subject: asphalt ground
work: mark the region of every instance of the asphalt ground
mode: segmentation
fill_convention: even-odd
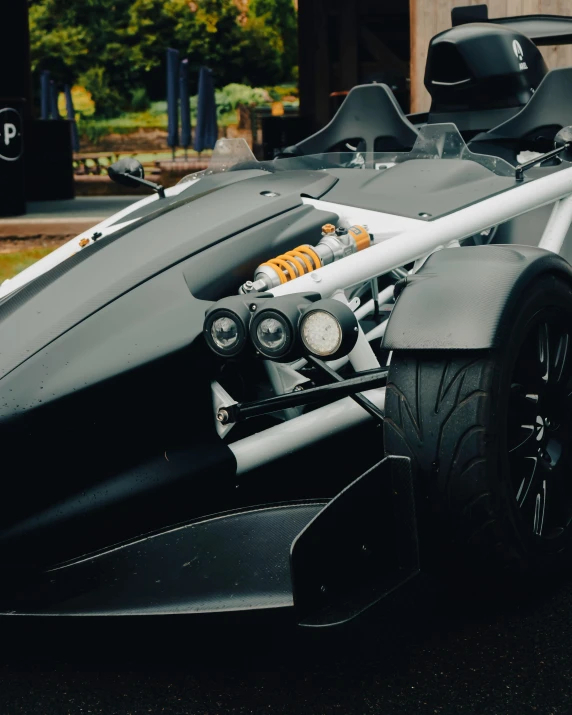
[[[511,715],[572,713],[572,575],[542,583],[532,581],[498,603],[495,594],[472,599],[444,591],[422,581],[371,610],[348,626],[317,630],[292,628],[286,617],[254,626],[197,617],[114,620],[31,619],[0,621],[0,714],[5,715],[100,714],[111,715],[192,715],[257,714],[381,715],[449,713]]]

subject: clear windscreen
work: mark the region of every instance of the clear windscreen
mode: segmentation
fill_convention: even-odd
[[[325,170],[337,168],[386,170],[397,164],[413,160],[463,160],[477,163],[497,175],[514,177],[514,167],[503,159],[493,156],[474,153],[469,149],[455,125],[451,123],[425,125],[419,131],[418,137],[411,151],[407,152],[379,152],[341,151],[303,156],[296,156],[280,158],[269,161],[258,161],[244,139],[220,139],[216,144],[208,169],[184,177],[181,182],[191,181],[201,177],[230,170],[257,169],[271,172],[306,169]]]

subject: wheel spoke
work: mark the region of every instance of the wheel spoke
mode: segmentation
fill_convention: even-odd
[[[523,456],[513,453],[509,455],[511,471],[516,490],[516,497],[518,505],[522,508],[525,504],[531,490],[534,491],[536,485],[536,481],[540,472],[538,468],[538,457]]]
[[[549,367],[549,382],[561,385],[567,384],[570,379],[570,339],[568,334],[555,335],[554,347],[551,354],[551,363]]]
[[[523,386],[516,383],[511,386],[509,406],[508,438],[509,452],[514,452],[517,450],[527,452],[528,447],[530,440],[536,436],[538,430],[537,419],[537,412],[538,394],[526,394]],[[530,452],[534,449],[535,445],[530,443]]]
[[[536,330],[524,344],[522,350],[521,354],[515,366],[514,377],[515,381],[520,385],[526,385],[526,391],[537,395],[545,389],[546,385],[545,376],[547,373],[547,366],[545,363],[545,358],[548,354],[548,348],[547,341],[542,338],[547,338],[546,334],[539,330],[536,335]]]
[[[508,436],[509,454],[521,457],[529,456],[533,451],[536,445],[536,441],[535,437],[537,433],[535,425],[526,425],[522,425],[509,429]]]
[[[526,521],[530,523],[534,534],[541,536],[545,527],[548,498],[548,492],[550,484],[550,474],[542,457],[527,457],[520,459],[520,470],[514,474],[519,474],[520,482],[517,493],[517,502]]]
[[[549,380],[551,363],[550,362],[552,357],[550,347],[550,333],[548,323],[543,323],[539,326],[538,335],[537,356],[540,362],[542,379],[545,383]]]
[[[565,483],[550,467],[548,460],[539,455],[535,462],[534,468],[530,478],[522,480],[517,500],[525,521],[529,524],[534,534],[547,538],[554,538],[567,527],[570,520],[570,495]]]
[[[510,412],[522,423],[522,418],[526,418],[529,422],[534,422],[537,414],[538,394],[534,393],[525,394],[523,386],[515,384],[511,387],[509,407]]]
[[[540,489],[535,497],[533,528],[534,533],[540,536],[543,534],[547,500],[547,481],[544,480]]]

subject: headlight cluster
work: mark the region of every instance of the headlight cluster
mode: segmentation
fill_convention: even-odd
[[[320,299],[318,294],[295,294],[276,298],[269,296],[252,297],[234,296],[221,300],[207,312],[204,327],[205,337],[210,348],[221,357],[231,357],[237,355],[250,344],[258,354],[268,359],[280,361],[290,361],[308,353],[320,358],[333,359],[348,354],[355,345],[358,335],[358,323],[351,309],[346,305],[334,299]]]

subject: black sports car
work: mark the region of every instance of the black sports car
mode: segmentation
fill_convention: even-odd
[[[11,614],[135,614],[190,613],[295,607],[298,623],[324,626],[349,619],[426,568],[479,580],[569,564],[572,510],[572,268],[564,257],[572,214],[572,68],[548,71],[534,41],[568,41],[572,20],[542,16],[459,25],[432,39],[426,79],[434,101],[429,115],[405,117],[386,85],[354,87],[329,126],[270,162],[257,162],[244,142],[220,140],[210,168],[166,190],[146,180],[137,161],[124,159],[110,169],[111,177],[128,185],[147,183],[155,193],[81,235],[2,286],[0,296],[0,437],[3,449],[0,519],[1,608]]]

